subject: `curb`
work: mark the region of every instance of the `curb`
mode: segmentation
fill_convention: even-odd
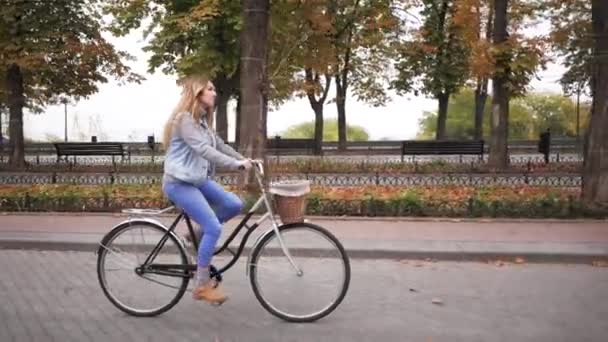
[[[599,223],[604,222],[608,223],[608,218],[604,219],[595,219],[591,218],[583,219],[558,219],[552,218],[543,219],[525,218],[495,218],[481,217],[477,218],[463,217],[423,217],[407,216],[401,217],[353,216],[317,216],[307,215],[306,218],[312,221],[357,221],[364,222],[369,221],[392,222],[441,222],[456,223],[460,222],[481,223]],[[129,217],[129,214],[109,212],[0,212],[0,216],[74,216],[78,217],[82,216],[95,217],[93,216],[108,217]],[[177,214],[164,214],[157,217],[175,217]],[[236,217],[243,217],[243,214]]]
[[[518,263],[563,264],[585,264],[590,265],[600,261],[608,261],[608,254],[560,253],[516,252],[496,252],[490,251],[474,252],[460,251],[456,252],[432,250],[404,250],[398,251],[394,250],[370,249],[348,249],[347,252],[350,259],[383,259],[398,260],[441,261],[470,262],[487,262],[498,261]],[[24,240],[12,239],[10,240],[0,240],[0,250],[23,250],[46,251],[57,251],[96,252],[100,244],[89,242],[69,242],[34,240],[30,239]],[[300,248],[289,249],[296,255],[316,255],[320,249]],[[245,247],[240,257],[247,258],[251,248]],[[271,253],[281,254],[281,250],[277,249]]]

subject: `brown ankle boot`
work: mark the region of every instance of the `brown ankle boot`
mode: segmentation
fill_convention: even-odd
[[[228,298],[226,295],[224,295],[219,285],[216,285],[215,280],[211,280],[206,283],[200,286],[195,287],[192,293],[193,299],[198,300],[203,300],[208,302],[212,304],[219,305],[223,304]]]

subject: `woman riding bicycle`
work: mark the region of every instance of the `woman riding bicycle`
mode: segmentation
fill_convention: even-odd
[[[183,88],[181,98],[166,124],[164,128],[163,143],[166,150],[162,190],[172,202],[183,210],[197,223],[202,227],[203,233],[198,252],[196,282],[192,297],[197,300],[203,300],[216,304],[222,304],[227,298],[216,283],[210,279],[209,267],[222,229],[222,224],[240,213],[244,204],[235,194],[225,191],[222,186],[211,179],[217,166],[234,170],[241,169],[249,170],[252,166],[251,162],[222,141],[213,130],[213,115],[216,93],[213,83],[204,77],[188,77],[179,82]]]

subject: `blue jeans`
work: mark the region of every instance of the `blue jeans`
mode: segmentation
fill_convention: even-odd
[[[200,225],[203,231],[203,237],[198,249],[198,267],[204,267],[209,266],[215,250],[216,245],[220,237],[221,233],[222,224],[240,213],[243,207],[243,203],[235,194],[225,191],[222,186],[212,180],[208,179],[201,185],[197,187],[189,183],[181,182],[167,182],[163,184],[163,191],[172,202],[183,210],[196,222]]]

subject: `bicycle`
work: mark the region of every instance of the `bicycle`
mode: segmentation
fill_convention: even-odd
[[[326,229],[307,221],[284,224],[275,218],[271,202],[272,197],[263,185],[264,168],[261,162],[255,161],[254,165],[255,175],[262,191],[258,199],[224,243],[214,252],[215,256],[225,251],[232,255],[231,259],[221,267],[210,266],[211,277],[219,284],[222,280],[222,275],[235,264],[240,257],[251,234],[267,220],[271,221],[272,226],[258,237],[249,252],[246,265],[246,273],[255,296],[264,309],[281,319],[291,322],[313,322],[328,315],[337,308],[346,295],[350,282],[350,261],[340,241]],[[155,316],[166,312],[178,303],[188,288],[188,283],[194,276],[197,265],[189,261],[184,241],[174,231],[181,220],[185,220],[191,239],[195,256],[198,249],[198,242],[189,216],[173,205],[161,210],[126,209],[122,211],[136,216],[118,224],[101,239],[97,253],[97,267],[98,279],[105,295],[117,308],[130,315],[144,317]],[[321,275],[320,286],[310,285],[296,287],[282,284],[283,280],[302,280]],[[177,216],[169,228],[155,218],[174,209],[180,210]],[[267,210],[253,225],[248,225],[249,220],[263,204]],[[235,252],[228,246],[244,228],[246,230]],[[287,246],[293,241],[305,244],[305,248],[291,249]],[[322,305],[314,305],[312,309],[304,309],[315,300],[323,297]],[[144,304],[135,304],[135,298],[141,295],[144,299]],[[145,291],[142,286],[153,284],[151,291]],[[127,254],[143,250],[143,256]],[[136,282],[132,282],[122,276],[129,276]],[[324,253],[319,257],[312,255],[318,252]]]

